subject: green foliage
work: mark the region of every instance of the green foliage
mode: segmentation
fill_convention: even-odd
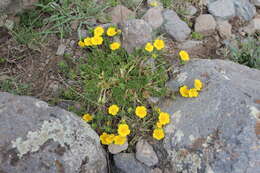
[[[5,62],[6,61],[5,58],[0,57],[0,64]]]
[[[11,79],[0,80],[0,91],[5,92],[7,92],[18,95],[30,95],[29,91],[30,87],[28,84],[22,84],[17,82],[13,79],[9,78]]]
[[[204,37],[203,34],[196,32],[192,32],[191,37],[194,39],[199,40],[203,40]]]
[[[260,69],[260,41],[252,37],[250,37],[245,40],[236,42],[238,43],[238,47],[229,46],[230,53],[231,57],[231,61],[232,60],[238,63],[248,66],[248,67]]]
[[[152,56],[143,50],[136,50],[133,54],[128,54],[125,50],[121,48],[115,51],[110,50],[108,46],[109,40],[105,40],[105,44],[100,47],[94,47],[88,48],[87,56],[78,59],[76,66],[67,71],[62,70],[64,76],[70,76],[70,80],[72,84],[63,91],[62,98],[79,102],[86,108],[86,113],[89,113],[93,115],[93,120],[90,125],[101,135],[101,132],[116,133],[118,123],[124,121],[131,126],[131,134],[129,140],[134,142],[134,138],[147,135],[152,131],[156,123],[158,115],[154,110],[153,106],[147,100],[148,97],[163,97],[169,95],[169,93],[164,85],[168,79],[167,68],[167,64],[159,53],[158,57],[155,59],[155,68],[151,65],[143,65]],[[148,109],[148,116],[143,119],[138,118],[134,112],[137,105],[145,105]],[[115,104],[120,107],[120,111],[118,115],[114,116],[108,114],[107,109],[111,104]],[[63,62],[58,64],[61,69],[67,69],[67,65]],[[68,75],[68,73],[74,74],[72,75]]]

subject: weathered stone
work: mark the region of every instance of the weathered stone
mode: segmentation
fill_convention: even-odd
[[[162,170],[158,168],[155,168],[151,170],[151,173],[162,173]]]
[[[195,8],[193,5],[190,5],[186,8],[185,13],[186,15],[191,16],[195,15],[197,12],[196,6]]]
[[[23,9],[32,8],[34,4],[38,2],[38,0],[1,0],[0,3],[0,12],[11,13],[16,13],[22,11]]]
[[[155,7],[157,8],[151,8],[147,11],[143,17],[143,18],[149,25],[150,23],[150,27],[151,25],[153,29],[156,29],[160,27],[163,23],[163,17],[161,11],[162,11],[161,8]]]
[[[164,28],[165,30],[174,40],[179,41],[183,41],[188,38],[191,32],[191,30],[185,22],[180,19],[176,13],[172,10],[166,10],[163,12],[164,22]]]
[[[216,22],[212,15],[208,14],[204,14],[200,15],[200,16],[196,18],[195,28],[195,32],[202,33],[200,34],[206,35],[210,35],[215,32],[216,26]]]
[[[260,7],[260,0],[252,0],[252,2],[256,7]]]
[[[226,39],[228,39],[232,37],[232,25],[227,21],[218,21],[217,24],[217,29],[219,34],[221,38]]]
[[[156,154],[153,149],[153,148],[147,141],[143,140],[139,140],[137,144],[136,145],[136,159],[148,166],[153,166],[157,164],[158,162],[158,158]]]
[[[250,3],[249,0],[217,0],[208,3],[208,9],[210,13],[214,16],[218,18],[225,19],[229,19],[235,16],[239,16],[248,21],[252,19],[256,13],[256,10],[253,4]]]
[[[135,16],[134,12],[133,12],[124,6],[122,5],[118,5],[112,9],[110,13],[111,19],[112,19],[112,23],[118,24],[116,23],[121,23],[129,19],[133,19]]]
[[[171,123],[166,126],[165,131],[164,148],[167,152],[173,168],[176,172],[200,172],[231,173],[249,173],[260,172],[260,166],[258,162],[260,159],[259,141],[260,133],[259,127],[260,123],[260,106],[259,102],[260,96],[260,71],[228,61],[218,60],[206,60],[199,59],[193,60],[182,67],[176,72],[176,77],[168,85],[171,90],[178,91],[179,87],[185,85],[192,87],[194,79],[200,79],[204,85],[202,90],[198,98],[184,98],[180,96],[172,100],[162,100],[161,110],[171,113]]]
[[[256,31],[260,31],[260,18],[256,18],[252,20],[251,20],[249,24],[243,28],[242,27],[242,31],[243,31],[250,35],[254,34]]]
[[[126,142],[122,145],[120,145],[110,144],[108,147],[108,149],[111,154],[117,154],[121,152],[126,150],[128,147],[128,142]]]
[[[64,55],[66,49],[66,45],[62,44],[61,43],[58,47],[56,54],[57,55],[61,56]]]
[[[115,162],[115,166],[118,172],[127,173],[150,173],[150,168],[146,166],[140,162],[137,161],[134,156],[134,153],[121,153],[113,156],[114,162]]]
[[[143,46],[148,42],[152,40],[152,29],[150,25],[145,21],[140,19],[132,19],[134,20],[129,20],[122,23],[122,45],[128,52],[132,52],[134,49],[135,48],[139,48]]]
[[[0,163],[0,172],[11,173],[19,172],[20,173],[52,173],[57,172],[76,173],[80,172],[91,173],[95,172],[106,173],[107,171],[106,160],[105,154],[100,144],[98,135],[93,131],[89,125],[73,114],[57,107],[49,107],[47,103],[30,97],[16,96],[6,93],[0,93]]]
[[[218,0],[211,3],[208,3],[208,11],[215,17],[220,18],[226,20],[224,19],[229,19],[235,16],[236,14],[235,8],[234,4],[232,0]]]
[[[256,9],[254,5],[249,2],[249,0],[233,0],[236,11],[236,15],[243,18],[245,20],[249,21],[254,17],[256,13]]]

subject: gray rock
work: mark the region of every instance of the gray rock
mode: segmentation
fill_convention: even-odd
[[[99,137],[91,128],[88,124],[84,122],[75,115],[57,107],[49,107],[47,103],[30,97],[19,96],[15,96],[8,93],[0,93],[0,163],[0,172],[11,173],[19,172],[20,173],[52,173],[56,172],[73,173],[77,173],[81,172],[90,173],[96,172],[107,173],[106,159],[105,154],[99,142]]]
[[[195,50],[198,46],[199,47],[203,46],[203,41],[192,40],[188,40],[178,45],[178,48],[182,50],[190,50],[195,48]]]
[[[228,39],[232,37],[232,25],[227,21],[218,21],[217,24],[217,29],[219,34],[221,38],[226,39]]]
[[[152,40],[152,29],[150,25],[145,21],[140,19],[132,19],[134,20],[129,20],[122,23],[122,47],[124,47],[128,52],[132,52],[134,49],[135,48],[139,48],[143,46],[148,42]]]
[[[156,8],[151,8],[147,11],[143,17],[143,18],[149,25],[150,23],[150,27],[151,25],[153,29],[156,29],[160,27],[163,23],[163,17],[161,12],[162,12],[161,8],[155,7]]]
[[[159,161],[157,156],[153,149],[153,148],[147,141],[143,140],[139,140],[136,145],[136,159],[148,166],[153,166],[157,164],[158,162]]]
[[[193,5],[190,5],[186,8],[185,13],[186,11],[186,15],[191,16],[195,15],[197,12],[196,6],[195,8]]]
[[[117,154],[121,152],[126,150],[128,147],[128,142],[126,142],[122,145],[120,145],[110,144],[108,147],[108,149],[111,154]]]
[[[229,19],[235,16],[239,16],[248,21],[252,19],[256,13],[256,10],[253,4],[250,3],[249,0],[215,0],[217,1],[209,2],[208,5],[208,11],[214,16],[218,18],[225,19]]]
[[[256,7],[260,7],[260,0],[252,0],[252,2]]]
[[[22,11],[24,9],[32,8],[34,3],[36,3],[39,1],[37,0],[1,0],[0,3],[0,12],[11,13],[9,14],[14,13],[16,13]]]
[[[234,4],[232,0],[217,0],[217,1],[210,3],[208,3],[208,9],[209,13],[211,13],[214,17],[222,19],[229,19],[235,16],[236,14],[235,8]]]
[[[64,55],[66,49],[66,45],[62,44],[61,43],[58,47],[56,54],[57,55],[61,56]]]
[[[155,168],[151,170],[151,173],[162,173],[162,170],[158,168]]]
[[[173,168],[176,172],[190,172],[241,173],[253,173],[260,172],[260,165],[256,162],[260,160],[259,140],[260,134],[260,106],[259,102],[260,94],[260,70],[252,69],[229,61],[219,60],[196,59],[191,61],[185,65],[177,72],[177,76],[168,86],[176,92],[180,86],[184,85],[193,86],[193,80],[196,78],[203,80],[204,86],[199,97],[194,99],[178,97],[174,100],[162,100],[161,110],[168,112],[172,115],[170,124],[166,126],[165,131],[164,148],[167,152]]]
[[[195,32],[197,32],[207,36],[208,35],[210,35],[214,33],[216,28],[216,22],[212,15],[208,14],[203,14],[199,16],[196,19],[195,28]]]
[[[249,21],[254,17],[256,13],[256,9],[254,5],[249,2],[249,0],[233,0],[236,11],[236,15],[242,17],[244,20]]]
[[[260,31],[260,18],[256,18],[252,20],[251,20],[249,24],[241,29],[242,31],[247,33],[247,34],[251,35],[258,31]]]
[[[122,5],[117,5],[115,8],[114,6],[110,13],[111,19],[112,19],[112,23],[118,24],[116,23],[121,23],[129,19],[133,19],[135,17],[135,13],[130,10],[124,6]]]
[[[186,40],[189,36],[191,32],[191,30],[185,22],[180,19],[176,13],[172,10],[166,10],[163,12],[164,22],[164,28],[167,34],[169,34],[174,40],[178,41],[182,41]]]
[[[121,153],[113,156],[114,161],[115,165],[116,168],[118,172],[123,173],[150,173],[150,168],[146,166],[140,162],[137,161],[134,156],[134,153]]]

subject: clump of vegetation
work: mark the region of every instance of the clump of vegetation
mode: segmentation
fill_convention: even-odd
[[[76,82],[63,91],[62,97],[71,100],[75,100],[84,104],[85,112],[79,112],[79,115],[83,115],[83,119],[91,124],[92,128],[97,131],[103,144],[107,145],[113,142],[116,144],[123,144],[127,139],[132,146],[141,136],[146,136],[153,133],[154,138],[159,140],[164,137],[162,127],[169,120],[159,121],[158,117],[161,113],[152,104],[147,101],[149,97],[162,97],[169,96],[171,93],[166,89],[165,84],[168,79],[168,71],[167,62],[161,57],[161,52],[165,45],[163,40],[157,39],[152,43],[147,43],[143,49],[137,50],[129,55],[121,46],[120,42],[114,41],[120,35],[121,31],[113,26],[105,31],[101,26],[89,31],[94,37],[88,37],[78,42],[79,47],[88,51],[87,56],[79,58],[74,66],[69,68],[69,64],[63,61],[58,64],[63,75]],[[146,63],[153,57],[154,64]],[[160,116],[164,116],[169,119],[167,112]],[[152,131],[159,127],[160,130]]]
[[[231,45],[228,47],[230,52],[230,59],[240,64],[242,64],[252,68],[255,68],[260,69],[260,41],[252,37],[250,37],[242,41],[238,41],[237,44],[238,44],[237,47],[231,46]]]
[[[203,34],[196,32],[192,32],[191,37],[194,39],[199,40],[203,40],[204,37]]]

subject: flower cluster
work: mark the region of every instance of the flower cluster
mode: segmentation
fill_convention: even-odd
[[[203,84],[199,79],[195,79],[194,82],[194,88],[189,89],[188,86],[184,85],[185,86],[180,87],[179,91],[182,96],[185,97],[189,98],[198,97],[199,95],[199,90],[200,92],[203,86]]]
[[[154,49],[155,48],[159,51],[163,49],[165,46],[165,44],[163,40],[157,39],[156,39],[153,44],[149,42],[145,45],[145,50],[149,52],[152,52]]]
[[[104,41],[104,38],[102,36],[104,35],[105,31],[104,27],[98,26],[93,30],[94,36],[92,37],[87,37],[82,40],[81,39],[78,43],[78,45],[83,48],[85,47],[96,46],[102,45]],[[108,37],[112,37],[116,35],[121,33],[121,30],[119,30],[115,27],[109,27],[106,32],[106,34]],[[116,50],[120,48],[121,44],[118,42],[112,42],[109,46],[111,50]]]
[[[159,116],[158,115],[158,120],[156,124],[156,127],[153,132],[153,138],[157,139],[155,140],[160,140],[164,138],[165,135],[164,134],[163,126],[168,124],[169,122],[170,124],[170,116],[169,114],[165,112],[160,112],[162,111],[158,110]]]

